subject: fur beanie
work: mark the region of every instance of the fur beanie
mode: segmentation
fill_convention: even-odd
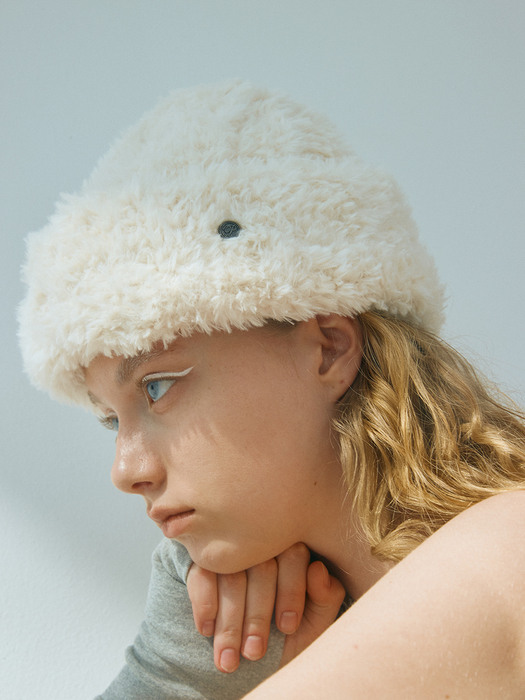
[[[237,80],[225,83],[174,92],[118,139],[77,194],[63,196],[46,228],[29,236],[24,278],[29,290],[19,310],[19,334],[26,370],[33,382],[63,400],[88,405],[82,370],[98,354],[130,356],[150,350],[157,341],[169,342],[178,334],[259,326],[269,319],[303,320],[331,312],[352,316],[374,308],[437,331],[442,319],[443,294],[432,260],[420,243],[408,208],[395,182],[386,174],[361,163],[328,121],[285,97]]]

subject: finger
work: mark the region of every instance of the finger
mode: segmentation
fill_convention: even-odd
[[[305,544],[297,543],[277,557],[278,565],[278,579],[275,612],[276,625],[280,631],[286,634],[292,634],[298,629],[303,613],[305,604],[307,572],[310,560],[310,553]]]
[[[187,580],[187,584],[188,592],[192,605],[194,619],[197,630],[204,636],[213,636],[215,629],[215,622],[218,610],[218,590],[217,575],[194,564],[192,564],[188,573]]]
[[[276,560],[272,559],[247,570],[247,586],[242,648],[242,655],[249,660],[257,660],[263,657],[266,652],[274,606],[276,592],[278,569]]]
[[[307,599],[302,621],[296,633],[286,637],[281,662],[282,667],[305,649],[334,622],[338,614],[345,596],[345,591],[341,583],[335,578],[331,576],[325,566],[319,560],[309,565],[307,576]]]
[[[330,575],[325,565],[318,560],[310,564],[307,574],[307,600],[304,615],[310,625],[314,626],[319,633],[331,624],[339,612],[345,596],[345,590],[339,580]]]
[[[239,664],[240,651],[242,636],[246,591],[246,572],[232,574],[223,574],[218,577],[218,612],[215,625],[214,648],[214,661],[218,669],[224,672],[230,673],[236,670]]]

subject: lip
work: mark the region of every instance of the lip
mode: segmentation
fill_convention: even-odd
[[[162,530],[165,537],[172,539],[181,535],[188,527],[196,510],[190,508],[172,509],[169,510],[160,508],[154,508],[147,514]]]

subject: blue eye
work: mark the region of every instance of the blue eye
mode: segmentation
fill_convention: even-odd
[[[180,372],[166,372],[152,373],[144,377],[141,382],[142,388],[148,399],[153,403],[158,402],[178,380],[189,374],[194,367],[190,367]]]
[[[149,397],[154,402],[158,401],[170,388],[175,382],[175,379],[157,379],[148,381],[145,385],[145,389]]]

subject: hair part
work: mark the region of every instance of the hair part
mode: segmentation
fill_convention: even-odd
[[[376,312],[368,312],[359,316],[363,334],[363,357],[358,377],[339,402],[339,412],[333,424],[339,439],[342,464],[354,512],[371,546],[372,553],[382,559],[398,561],[449,520],[473,504],[498,493],[525,487],[525,416],[476,372],[465,358],[433,334],[404,321]]]

